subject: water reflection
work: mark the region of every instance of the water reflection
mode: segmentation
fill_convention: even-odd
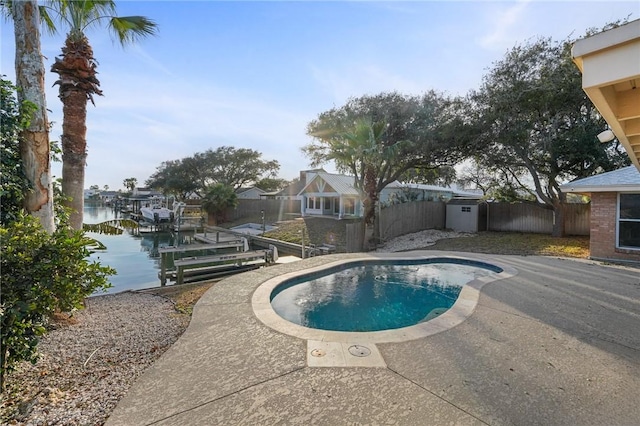
[[[89,258],[116,269],[117,274],[109,278],[113,287],[108,290],[109,294],[123,291],[160,286],[158,275],[160,268],[160,261],[159,248],[179,244],[184,244],[190,235],[184,234],[177,235],[167,232],[151,232],[135,235],[126,231],[120,235],[109,235],[87,232],[86,235],[103,243],[108,249],[93,253]],[[84,218],[85,223],[98,223],[118,218],[122,218],[122,214],[107,206],[85,205]]]

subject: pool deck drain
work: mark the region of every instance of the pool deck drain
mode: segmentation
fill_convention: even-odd
[[[368,343],[364,345],[353,342],[347,343],[323,341],[307,340],[307,363],[308,367],[356,367],[385,368],[386,364],[376,345]]]

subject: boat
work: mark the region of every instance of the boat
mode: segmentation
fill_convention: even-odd
[[[155,225],[164,224],[173,224],[175,219],[176,215],[174,211],[164,206],[160,203],[155,200],[149,200],[152,202],[140,208],[141,219],[148,223]]]

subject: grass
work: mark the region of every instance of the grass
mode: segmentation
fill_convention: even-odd
[[[302,230],[309,236],[306,224],[304,220],[295,220],[293,221],[289,221],[278,224],[278,229],[273,230],[265,233],[264,236],[270,238],[297,244],[301,244],[302,240]],[[308,245],[308,240],[306,242]]]
[[[589,236],[575,236],[558,238],[543,234],[496,232],[480,232],[477,236],[468,238],[456,238],[437,241],[435,245],[425,249],[494,254],[558,256],[562,257],[585,258],[589,257]]]

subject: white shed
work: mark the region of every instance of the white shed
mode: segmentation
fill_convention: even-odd
[[[474,232],[485,231],[487,228],[487,203],[477,199],[463,199],[455,198],[448,201],[446,208],[446,228],[459,232]]]

